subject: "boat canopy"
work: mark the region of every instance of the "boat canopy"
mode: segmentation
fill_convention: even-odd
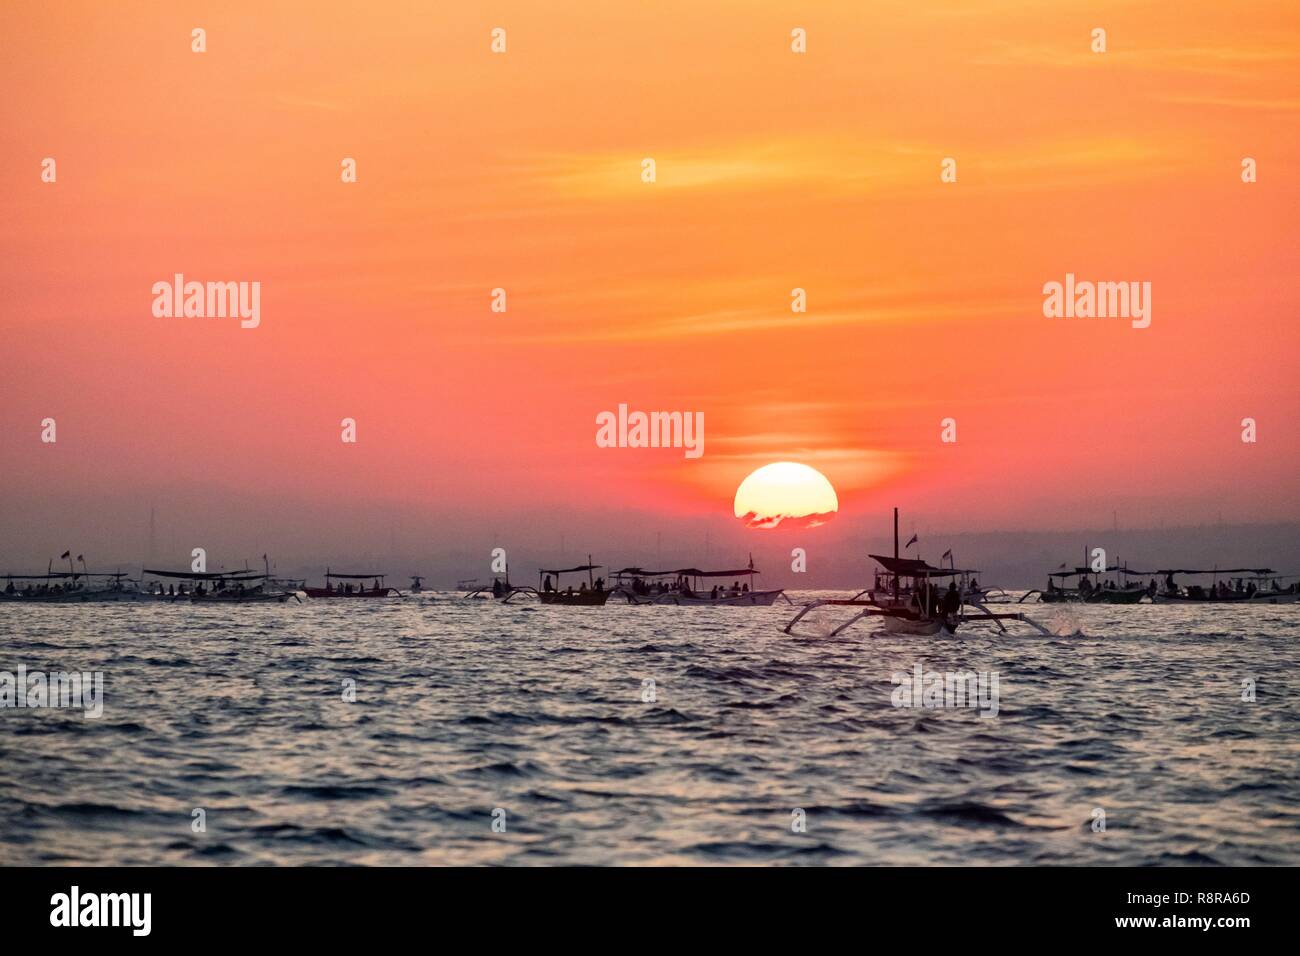
[[[1097,571],[1090,567],[1077,567],[1073,570],[1067,571],[1055,571],[1049,573],[1049,577],[1067,578],[1082,575],[1088,575],[1102,573],[1107,573],[1117,571],[1127,571],[1133,575],[1156,573],[1132,570],[1116,565],[1107,566],[1103,571]]]
[[[386,577],[383,572],[366,573],[342,573],[330,572],[327,568],[326,578],[355,579],[373,579]]]
[[[141,573],[161,577],[192,580],[251,580],[264,578],[264,574],[247,570],[207,572],[170,571],[144,568]]]
[[[637,567],[630,567],[611,572],[614,575],[652,577],[673,575],[681,572],[670,570],[648,570]]]
[[[54,572],[56,573],[36,574],[8,574],[4,575],[6,579],[31,580],[64,579],[77,576],[70,572]]]
[[[1221,575],[1242,574],[1248,574],[1261,576],[1277,574],[1274,570],[1269,568],[1220,568],[1218,569],[1163,569],[1153,573],[1164,575],[1171,574],[1217,574]]]
[[[928,564],[923,559],[901,558],[871,554],[868,556],[878,562],[888,572],[899,575],[917,577],[959,576],[978,573],[972,569],[950,569],[934,567]]]
[[[538,573],[557,575],[567,573],[590,571],[603,567],[598,565],[588,564],[562,569],[550,569],[540,568]]]
[[[670,573],[684,576],[705,578],[712,577],[737,577],[760,573],[757,569],[750,567],[727,570],[713,570],[707,571],[694,568],[688,568],[678,569]]]

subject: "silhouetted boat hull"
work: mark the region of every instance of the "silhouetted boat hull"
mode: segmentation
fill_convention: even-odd
[[[360,590],[346,591],[341,589],[315,588],[305,588],[304,593],[309,597],[315,599],[350,598],[354,599],[361,598],[384,598],[401,595],[395,588],[385,587]]]
[[[761,591],[744,591],[737,593],[730,593],[713,597],[708,594],[673,592],[650,596],[642,599],[641,603],[647,603],[686,606],[772,606],[783,593],[782,589]]]
[[[1300,599],[1300,593],[1284,592],[1258,592],[1253,595],[1209,596],[1193,597],[1183,594],[1174,595],[1166,594],[1157,594],[1153,599],[1154,603],[1167,604],[1258,604],[1265,605],[1297,603]]]
[[[592,590],[586,591],[567,592],[553,591],[549,592],[539,591],[538,596],[541,603],[550,605],[573,606],[604,606],[612,592],[605,590],[596,591]]]

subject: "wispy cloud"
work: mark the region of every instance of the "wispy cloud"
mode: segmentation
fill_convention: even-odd
[[[972,58],[976,65],[1069,69],[1120,69],[1128,71],[1183,72],[1223,75],[1254,76],[1259,67],[1271,64],[1294,62],[1299,39],[1284,44],[1251,48],[1231,47],[1198,47],[1160,48],[1125,45],[1124,39],[1117,34],[1108,40],[1108,51],[1101,55],[1090,50],[1090,35],[1084,31],[1072,42],[1027,45],[1002,42],[995,49]]]
[[[1291,112],[1300,110],[1300,98],[1279,98],[1275,99],[1263,98],[1185,94],[1171,94],[1155,97],[1161,101],[1186,105],[1219,107],[1228,109],[1254,111]]]

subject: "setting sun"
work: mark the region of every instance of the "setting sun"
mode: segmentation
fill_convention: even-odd
[[[733,512],[751,528],[774,528],[783,523],[792,523],[802,527],[815,527],[826,522],[838,509],[838,500],[833,487],[825,476],[809,466],[792,462],[777,462],[759,468],[746,477],[737,490]]]

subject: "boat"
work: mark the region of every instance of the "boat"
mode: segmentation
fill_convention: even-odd
[[[142,573],[173,582],[165,591],[161,580],[146,590],[147,599],[169,602],[214,603],[282,603],[291,600],[299,601],[298,588],[286,586],[297,582],[284,582],[270,577],[268,573],[258,573],[249,569],[230,571],[200,572],[145,568]]]
[[[504,573],[504,580],[500,578],[494,578],[490,584],[481,584],[475,579],[465,580],[458,582],[458,588],[466,590],[465,598],[472,599],[487,599],[507,601],[520,594],[527,595],[537,594],[536,590],[528,586],[516,586],[511,583],[509,577],[509,569],[507,563]]]
[[[756,590],[753,578],[760,573],[754,566],[751,554],[747,567],[718,570],[704,570],[694,567],[682,568],[666,571],[651,571],[639,568],[626,568],[614,573],[615,592],[625,597],[630,603],[688,606],[770,606],[785,595],[783,589]],[[703,581],[729,578],[733,580],[732,586],[704,588]],[[749,578],[742,586],[741,578]]]
[[[422,585],[423,577],[413,575],[411,578],[411,585],[409,589],[410,593],[415,594],[423,593],[424,589]]]
[[[981,589],[972,585],[978,572],[970,569],[934,567],[922,559],[901,557],[898,552],[898,511],[894,508],[894,556],[868,554],[880,566],[873,577],[873,585],[848,598],[822,599],[807,603],[785,626],[784,633],[793,634],[795,626],[811,611],[825,607],[847,607],[861,610],[824,636],[836,636],[863,618],[879,618],[886,633],[920,636],[952,635],[966,623],[994,623],[1002,633],[1006,631],[1005,621],[1016,621],[1028,624],[1044,635],[1051,632],[1021,612],[993,612],[983,603]]]
[[[149,600],[149,596],[134,582],[129,580],[126,572],[93,573],[89,572],[48,572],[42,575],[6,575],[6,586],[0,594],[0,600],[35,603],[123,603]],[[96,578],[108,578],[101,586],[93,586]],[[15,586],[13,581],[27,581],[26,587]],[[33,585],[34,580],[46,583]]]
[[[610,595],[624,598],[630,604],[643,603],[642,598],[666,591],[669,583],[668,579],[676,572],[648,570],[638,567],[629,567],[610,572]]]
[[[69,572],[53,572],[53,558],[48,562],[46,574],[6,575],[6,585],[0,597],[12,601],[50,603],[120,603],[147,600],[147,596],[129,576],[126,572],[90,572],[83,555],[78,555],[75,560],[83,565],[81,571],[76,570],[70,549],[60,557],[69,561]],[[14,580],[29,582],[23,587],[14,587]]]
[[[1102,573],[1090,567],[1077,567],[1072,570],[1060,570],[1049,572],[1047,589],[1029,591],[1021,600],[1028,598],[1031,594],[1039,594],[1039,600],[1045,603],[1074,603],[1137,604],[1150,595],[1149,586],[1131,583],[1130,578],[1147,576],[1150,572],[1132,571],[1125,566],[1111,565]],[[1107,580],[1102,577],[1106,573],[1115,573],[1118,579]],[[1077,577],[1079,583],[1071,587],[1065,582]]]
[[[1274,570],[1268,568],[1204,569],[1163,569],[1155,573],[1164,577],[1163,585],[1153,596],[1154,602],[1160,604],[1288,604],[1300,601],[1300,582],[1294,580],[1284,588],[1280,583]],[[1175,579],[1174,575],[1213,575],[1213,582],[1208,585],[1193,584],[1183,587]],[[1236,584],[1230,580],[1237,575]]]
[[[376,572],[370,573],[337,573],[327,568],[325,587],[305,588],[306,596],[316,599],[323,598],[384,598],[401,595],[400,591],[385,585],[385,574]],[[366,588],[364,584],[368,579],[373,581],[372,587]],[[350,582],[354,580],[361,582],[354,587]],[[335,584],[336,580],[344,583]]]
[[[549,605],[574,606],[604,606],[612,592],[606,588],[603,579],[594,579],[594,571],[602,567],[590,563],[592,557],[588,554],[588,563],[570,568],[554,569],[539,569],[539,584],[536,593],[541,603]],[[565,589],[560,589],[560,575],[586,572],[589,580],[576,591],[571,585]],[[555,576],[555,583],[551,583],[551,576]]]

